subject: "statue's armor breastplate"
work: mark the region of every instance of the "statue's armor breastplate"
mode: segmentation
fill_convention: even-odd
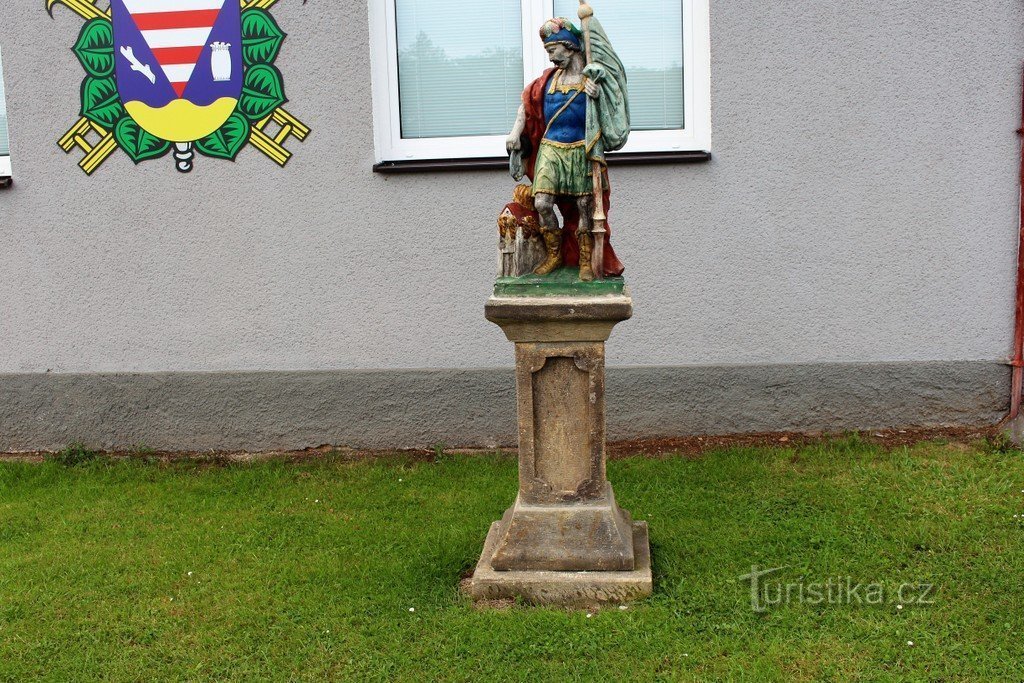
[[[584,141],[586,133],[586,115],[587,97],[583,91],[583,84],[568,86],[559,86],[557,74],[552,76],[552,80],[545,95],[544,102],[544,110],[545,122],[549,126],[543,139],[564,144],[571,144]],[[558,113],[575,96],[572,103],[559,114]]]

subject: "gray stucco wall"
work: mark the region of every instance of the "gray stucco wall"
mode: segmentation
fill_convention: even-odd
[[[636,318],[616,331],[608,350],[610,365],[647,366],[1001,360],[1009,353],[1016,239],[1020,56],[1024,51],[1024,9],[1014,0],[971,3],[892,1],[785,3],[734,0],[712,3],[713,162],[699,165],[616,168],[615,238],[636,302]],[[280,2],[273,11],[289,37],[280,60],[293,112],[315,130],[283,171],[250,147],[233,164],[202,159],[190,177],[177,174],[168,160],[135,166],[117,154],[89,179],[55,143],[76,118],[81,70],[70,50],[81,21],[60,7],[51,21],[39,0],[6,3],[0,20],[16,185],[0,194],[0,373],[144,373],[496,368],[511,365],[511,351],[501,332],[481,316],[494,270],[494,219],[513,183],[500,171],[391,176],[374,175],[366,2]]]

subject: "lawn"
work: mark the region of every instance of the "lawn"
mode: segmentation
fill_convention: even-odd
[[[653,599],[627,607],[588,612],[513,606],[478,609],[458,592],[460,577],[475,564],[489,525],[515,497],[516,461],[506,456],[442,456],[432,463],[399,456],[354,462],[339,455],[311,461],[227,465],[98,460],[81,465],[0,463],[0,680],[408,680],[423,681],[720,680],[868,680],[1019,681],[1024,673],[1024,457],[1018,452],[982,444],[929,443],[889,450],[852,438],[795,448],[740,448],[712,451],[698,458],[627,458],[608,465],[621,504],[650,525],[656,585]],[[778,598],[785,582],[807,589],[760,612],[752,610],[750,582],[738,578],[754,567],[779,567],[764,595]],[[867,604],[864,591],[814,603],[812,587],[848,579],[885,592],[880,604]],[[935,586],[918,605],[925,584]]]

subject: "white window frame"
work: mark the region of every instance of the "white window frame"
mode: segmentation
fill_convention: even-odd
[[[0,178],[10,178],[12,175],[11,159],[9,155],[0,154]],[[0,55],[0,79],[3,79],[4,76],[2,72],[2,55]],[[6,101],[0,101],[0,108],[3,108],[6,115]],[[9,123],[9,116],[8,118],[8,125]],[[9,136],[9,129],[8,131],[8,138]],[[8,146],[10,142],[8,139]]]
[[[505,135],[405,139],[401,138],[396,11],[396,0],[368,0],[371,56],[371,69],[376,163],[428,160],[485,158],[505,156]],[[679,0],[683,4],[684,48],[683,58],[685,129],[678,130],[633,131],[623,153],[633,153],[696,151],[711,151],[710,69],[710,0]],[[536,31],[553,13],[554,0],[521,0],[524,44],[524,83],[530,83],[550,64]],[[600,16],[600,0],[593,0],[596,15]],[[509,130],[515,121],[509,120]]]

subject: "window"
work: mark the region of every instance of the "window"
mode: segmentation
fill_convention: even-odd
[[[12,174],[11,168],[6,106],[6,96],[3,75],[3,70],[2,53],[0,53],[0,178],[10,178]]]
[[[514,121],[523,88],[550,66],[537,32],[544,21],[553,16],[566,16],[578,25],[579,0],[494,0],[470,6],[456,0],[369,0],[370,10],[376,156],[379,161],[504,157],[505,139]],[[709,0],[590,0],[628,71],[633,132],[624,152],[708,151],[710,147],[710,85]]]

